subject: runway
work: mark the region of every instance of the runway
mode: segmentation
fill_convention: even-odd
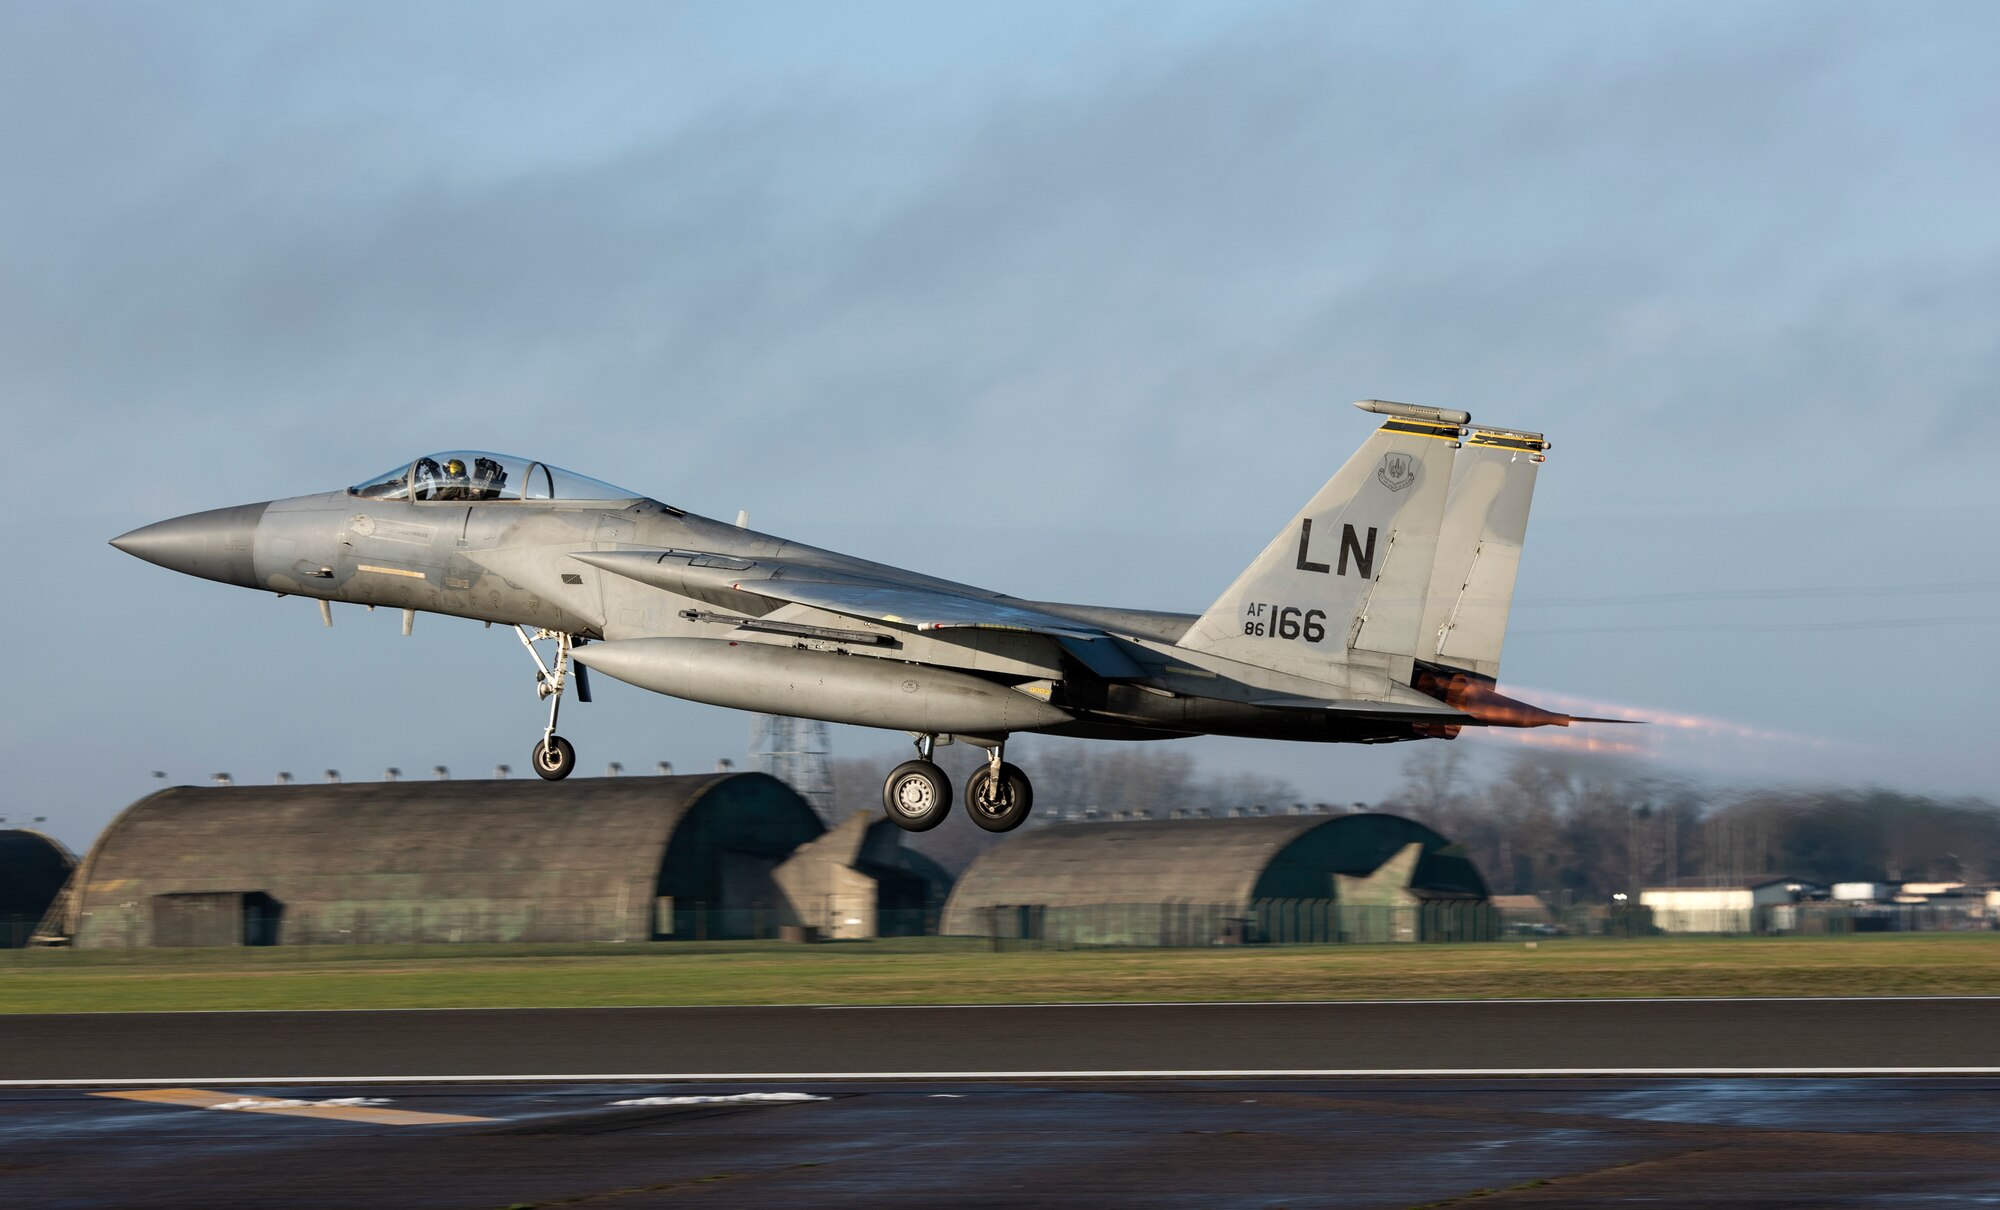
[[[258,1081],[337,1082],[837,1079],[1680,1074],[2000,1074],[2000,997],[1887,999],[1511,1001],[997,1006],[542,1009],[19,1015],[0,1017],[10,1043],[0,1050],[0,1085]]]
[[[1589,1206],[1662,1196],[1676,1206],[1993,1204],[2000,1188],[2000,998],[1689,1000],[439,1010],[0,1015],[0,1206],[329,1207],[369,1204],[453,1207],[715,1205],[1404,1207],[1447,1204]]]
[[[231,1090],[129,1090],[142,1101],[74,1089],[0,1090],[0,1206],[47,1210],[410,1207],[617,1209],[658,1205],[922,1207],[1439,1207],[1598,1207],[1626,1203],[1753,1208],[1993,1205],[2000,1195],[2000,1079],[1766,1079],[757,1082],[753,1084],[273,1085]],[[745,1092],[806,1099],[733,1101]],[[366,1105],[325,1105],[363,1093]]]

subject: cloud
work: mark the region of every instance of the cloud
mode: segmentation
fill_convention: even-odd
[[[1807,535],[1850,523],[1833,509],[1921,505],[1948,519],[1984,506],[1985,450],[2000,426],[2000,235],[1987,214],[2000,172],[1988,149],[2000,93],[1983,55],[2000,23],[1990,6],[1932,6],[1920,23],[1878,6],[1311,5],[1211,9],[855,9],[793,27],[737,8],[592,7],[9,8],[0,14],[0,106],[27,119],[0,129],[0,392],[10,416],[9,471],[29,547],[84,600],[72,624],[119,638],[47,681],[58,705],[19,720],[20,751],[92,752],[94,707],[130,686],[192,684],[219,735],[254,753],[290,735],[212,674],[192,681],[132,611],[154,571],[93,560],[108,533],[168,514],[343,484],[426,447],[515,448],[721,516],[743,507],[778,532],[1016,591],[1199,609],[1349,451],[1363,429],[1342,405],[1365,395],[1447,404],[1555,437],[1527,574],[1558,590],[1664,591],[1686,574],[1761,573]],[[1691,698],[1740,696],[1767,648],[1716,641],[1707,684],[1681,685],[1662,645],[1627,644],[1616,662],[1525,646],[1514,658],[1533,680],[1691,713],[1740,716]],[[1237,745],[1230,759],[1273,763],[1312,797],[1342,797],[1396,757]],[[1964,564],[1947,579],[2000,579],[1991,548],[1903,536],[1874,524],[1853,545]],[[486,765],[496,712],[428,719],[446,764]],[[1941,718],[1977,720],[1993,657],[1951,649],[1978,667],[1931,692]],[[1910,678],[1893,662],[1850,668],[1854,702],[1901,700]],[[233,636],[240,665],[297,659],[290,632]],[[1671,560],[1623,553],[1634,533],[1701,532]],[[705,746],[741,743],[731,715],[673,714]],[[400,676],[409,648],[367,654],[354,684]],[[238,617],[247,605],[190,588],[188,618]],[[1867,733],[1872,706],[1831,707],[1830,734]],[[1549,521],[1613,519],[1558,546]],[[1782,701],[1747,725],[1797,731]],[[1858,572],[1839,563],[1789,580],[1824,584]],[[122,727],[176,729],[134,703]],[[1969,722],[1940,739],[1970,750]]]

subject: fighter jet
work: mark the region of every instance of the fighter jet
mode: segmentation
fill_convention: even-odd
[[[968,742],[987,754],[963,790],[968,815],[989,832],[1016,829],[1033,810],[1030,778],[1004,757],[1009,736],[1025,733],[1119,741],[1215,734],[1314,742],[1377,743],[1456,736],[1463,727],[1537,727],[1587,721],[1501,695],[1496,679],[1535,478],[1550,445],[1536,432],[1472,426],[1467,412],[1367,399],[1355,406],[1387,418],[1207,610],[1200,615],[1027,600],[809,546],[707,517],[534,460],[473,450],[424,455],[346,489],[201,512],[152,524],[110,540],[116,548],[174,571],[262,591],[316,598],[328,626],[332,601],[402,609],[405,634],[420,610],[513,626],[535,664],[535,687],[549,711],[530,763],[545,780],[569,776],[578,757],[556,726],[565,694],[589,701],[587,668],[666,695],[724,707],[906,731],[917,754],[888,773],[882,795],[887,816],[911,832],[937,827],[952,809],[954,787],[932,757],[938,743]]]

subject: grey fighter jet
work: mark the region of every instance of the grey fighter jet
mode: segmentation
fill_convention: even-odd
[[[1535,727],[1585,721],[1500,695],[1495,681],[1536,472],[1549,446],[1538,433],[1474,426],[1465,412],[1371,400],[1356,405],[1386,420],[1204,613],[1198,615],[1023,600],[754,532],[528,459],[475,451],[431,453],[344,490],[202,512],[146,526],[111,540],[118,549],[175,571],[263,591],[317,598],[327,625],[332,601],[401,608],[406,634],[418,610],[513,625],[534,661],[536,689],[550,706],[531,764],[547,780],[568,776],[577,754],[555,728],[566,691],[588,702],[587,668],[663,694],[720,706],[904,731],[915,737],[917,757],[894,768],[883,786],[887,816],[912,832],[936,827],[952,808],[952,785],[932,757],[936,743],[968,742],[988,755],[964,788],[968,815],[989,832],[1019,827],[1033,807],[1029,777],[1004,759],[1006,739],[1021,732],[1124,741],[1215,734],[1304,741],[1372,743],[1455,736],[1464,727]]]

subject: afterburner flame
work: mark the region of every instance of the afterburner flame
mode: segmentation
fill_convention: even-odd
[[[1829,746],[1822,738],[1759,728],[1716,717],[1656,710],[1550,691],[1513,689],[1514,693],[1571,714],[1630,720],[1645,726],[1633,727],[1579,723],[1565,730],[1511,731],[1466,728],[1468,733],[1477,734],[1490,741],[1558,751],[1632,756],[1647,759],[1699,759],[1696,750],[1748,746],[1764,749],[1775,747],[1816,749]]]

